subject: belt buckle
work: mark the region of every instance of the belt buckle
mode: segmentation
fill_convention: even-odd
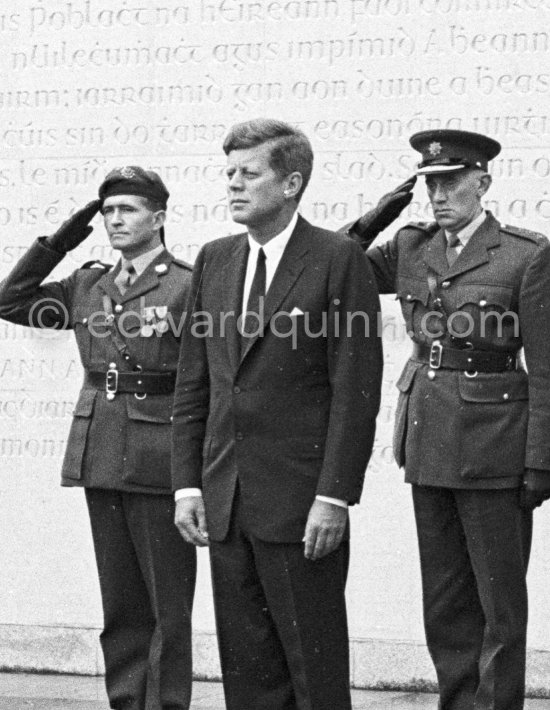
[[[118,390],[118,376],[119,374],[116,368],[112,368],[106,371],[105,389],[107,397],[109,401],[113,400]]]
[[[441,366],[443,347],[439,341],[435,340],[432,344],[430,349],[429,358],[429,364],[430,368],[435,369],[439,369]]]

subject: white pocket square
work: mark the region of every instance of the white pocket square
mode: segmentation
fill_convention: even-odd
[[[291,318],[293,316],[299,316],[304,315],[304,312],[300,309],[298,307],[294,307],[290,314]]]

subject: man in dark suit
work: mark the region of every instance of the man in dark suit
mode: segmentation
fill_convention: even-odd
[[[491,183],[487,162],[500,152],[499,143],[487,137],[462,131],[440,130],[417,133],[409,141],[423,156],[417,173],[424,176],[436,223],[407,224],[392,240],[367,251],[381,293],[397,293],[414,350],[398,382],[399,395],[394,438],[394,454],[412,488],[420,552],[426,637],[439,680],[440,710],[521,710],[524,696],[527,611],[526,573],[531,539],[532,509],[550,495],[550,246],[543,235],[500,224],[480,203]],[[375,235],[369,214],[351,229],[367,250]],[[394,192],[386,207],[403,202],[413,180]],[[523,369],[517,355],[523,347],[528,373]],[[384,208],[373,215],[383,222]]]
[[[365,469],[371,452],[379,403],[382,363],[380,342],[377,335],[378,297],[367,259],[353,240],[316,228],[295,213],[311,173],[313,155],[306,136],[286,123],[259,119],[234,126],[226,139],[228,198],[233,219],[247,227],[247,232],[205,244],[196,261],[191,291],[193,320],[183,336],[174,405],[173,484],[177,492],[176,522],[184,538],[197,545],[210,544],[215,609],[226,701],[228,710],[345,710],[350,708],[348,639],[344,591],[348,558],[348,505],[359,501]]]
[[[62,471],[62,485],[85,487],[99,575],[104,614],[104,627],[101,637],[106,669],[106,685],[111,707],[120,710],[188,710],[192,679],[191,650],[191,612],[195,580],[195,548],[182,541],[173,523],[174,509],[170,477],[170,442],[172,401],[179,346],[179,333],[190,280],[190,266],[175,259],[166,249],[162,240],[168,191],[157,174],[132,165],[110,172],[99,189],[99,198],[71,217],[53,236],[39,238],[0,286],[0,317],[21,325],[74,330],[86,377],[75,408]],[[121,252],[122,259],[113,269],[98,262],[89,262],[61,281],[43,283],[48,274],[93,230],[88,224],[100,208],[112,247]]]

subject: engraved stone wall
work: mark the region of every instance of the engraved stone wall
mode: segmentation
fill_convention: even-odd
[[[301,208],[305,218],[333,229],[354,218],[413,171],[417,158],[406,140],[415,131],[443,126],[485,132],[502,142],[504,149],[491,168],[495,181],[486,202],[499,220],[550,234],[550,0],[124,0],[119,4],[102,0],[20,0],[0,7],[0,234],[0,277],[9,271],[37,235],[51,233],[72,211],[92,198],[108,169],[133,162],[159,171],[171,191],[166,243],[178,257],[192,262],[204,241],[238,230],[229,219],[224,195],[222,139],[230,124],[262,114],[295,122],[312,138],[316,156],[315,171]],[[57,483],[65,439],[82,373],[71,334],[48,334],[0,323],[0,510],[4,540],[0,557],[5,582],[0,589],[0,624],[99,626],[101,613],[83,497],[78,491],[59,489]],[[423,641],[417,553],[408,490],[393,462],[390,450],[396,379],[409,348],[400,315],[392,298],[384,296],[386,373],[376,447],[367,477],[363,504],[353,512],[353,551],[349,590],[351,635],[357,639]],[[545,592],[550,560],[544,540],[550,530],[550,506],[538,512],[531,572],[530,646],[549,651],[550,607]],[[53,276],[63,276],[88,259],[115,260],[98,217],[93,235],[66,258]],[[195,621],[199,632],[214,629],[206,570],[203,564]],[[431,216],[422,184],[417,185],[413,202],[396,225]]]

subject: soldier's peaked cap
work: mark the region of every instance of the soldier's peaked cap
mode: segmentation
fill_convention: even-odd
[[[138,166],[126,166],[111,170],[99,188],[99,197],[102,203],[106,198],[117,195],[132,195],[145,197],[157,202],[166,210],[169,192],[159,175],[155,171],[146,170]]]
[[[468,168],[480,168],[484,170],[488,170],[488,162],[498,155],[502,146],[495,140],[484,135],[472,132],[448,129],[438,129],[415,133],[410,139],[410,143],[413,148],[421,153],[422,159],[417,168],[417,174],[421,175],[452,172]]]

